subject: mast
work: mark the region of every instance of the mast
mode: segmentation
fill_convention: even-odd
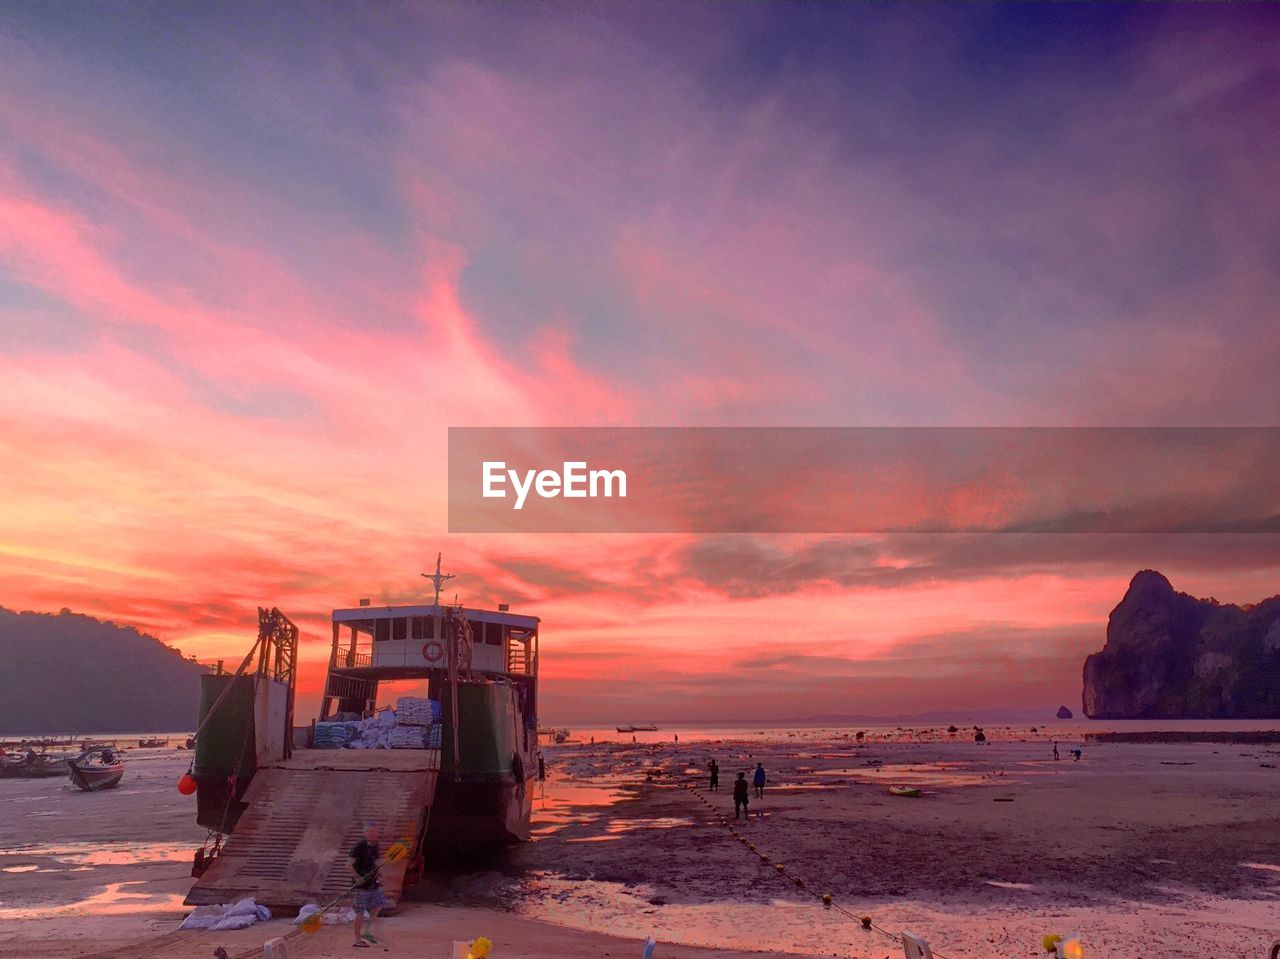
[[[421,573],[420,575],[429,580],[433,583],[435,591],[433,605],[438,607],[441,588],[447,580],[455,578],[455,574],[442,574],[441,567],[442,553],[438,553],[436,568],[434,574]]]

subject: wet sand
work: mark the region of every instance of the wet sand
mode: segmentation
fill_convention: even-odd
[[[978,747],[964,734],[898,734],[860,745],[843,735],[811,740],[571,744],[547,749],[551,779],[534,787],[536,841],[497,855],[439,868],[382,927],[391,946],[377,954],[445,957],[450,940],[488,934],[501,956],[639,956],[639,941],[652,932],[662,943],[658,956],[703,954],[691,946],[797,955],[900,956],[900,947],[820,903],[820,894],[889,930],[912,929],[948,958],[1034,956],[1044,933],[1082,931],[1091,956],[1261,956],[1280,933],[1275,906],[1280,893],[1280,750],[1271,745],[1102,743],[1085,745],[1082,761],[1053,761],[1048,739],[987,728],[995,742]],[[293,928],[281,919],[237,933],[173,934],[183,913],[190,855],[205,835],[193,822],[194,804],[174,787],[190,755],[138,756],[118,791],[90,795],[50,780],[0,782],[7,813],[0,824],[0,955],[87,956],[134,942],[122,955],[208,956],[221,944],[233,955]],[[763,761],[771,782],[733,836],[729,780]],[[328,928],[305,939],[302,955],[353,955],[348,931]],[[711,754],[721,763],[721,793],[706,792],[704,766]],[[926,793],[918,800],[888,796],[889,784],[918,784]]]

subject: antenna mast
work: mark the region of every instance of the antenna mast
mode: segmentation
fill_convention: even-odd
[[[436,568],[434,574],[421,573],[420,575],[429,580],[433,583],[435,591],[433,605],[439,607],[439,598],[441,589],[446,581],[455,578],[455,574],[443,574],[441,571],[441,564],[442,554],[438,552]]]

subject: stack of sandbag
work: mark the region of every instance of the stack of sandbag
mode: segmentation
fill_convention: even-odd
[[[441,709],[439,702],[428,698],[412,697],[405,696],[398,699],[396,709],[396,723],[405,726],[427,726],[440,721]]]
[[[271,916],[270,910],[265,906],[256,904],[252,898],[245,898],[231,905],[209,905],[199,906],[189,914],[179,926],[181,930],[202,929],[222,931],[246,928],[256,922],[269,920]]]
[[[417,726],[396,725],[390,730],[388,746],[393,749],[423,749],[423,727]]]
[[[347,748],[389,748],[391,732],[396,728],[396,713],[389,709],[384,709],[374,716],[364,720],[357,724],[357,731],[355,736],[349,744]]]
[[[314,747],[320,749],[334,749],[346,747],[357,735],[359,724],[346,722],[318,722],[315,727]]]
[[[442,743],[443,725],[440,723],[435,723],[422,729],[422,747],[428,749],[442,749]]]

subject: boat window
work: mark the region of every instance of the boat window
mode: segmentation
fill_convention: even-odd
[[[374,636],[375,642],[384,642],[389,640],[391,623],[390,619],[378,619],[374,621]]]
[[[407,637],[407,619],[403,617],[392,619],[392,639],[397,640],[405,640]]]
[[[411,638],[415,640],[421,640],[430,638],[431,634],[428,625],[430,621],[428,617],[417,616],[411,618]]]
[[[484,642],[488,645],[499,646],[502,642],[502,629],[501,624],[491,623],[484,624],[485,635]]]

